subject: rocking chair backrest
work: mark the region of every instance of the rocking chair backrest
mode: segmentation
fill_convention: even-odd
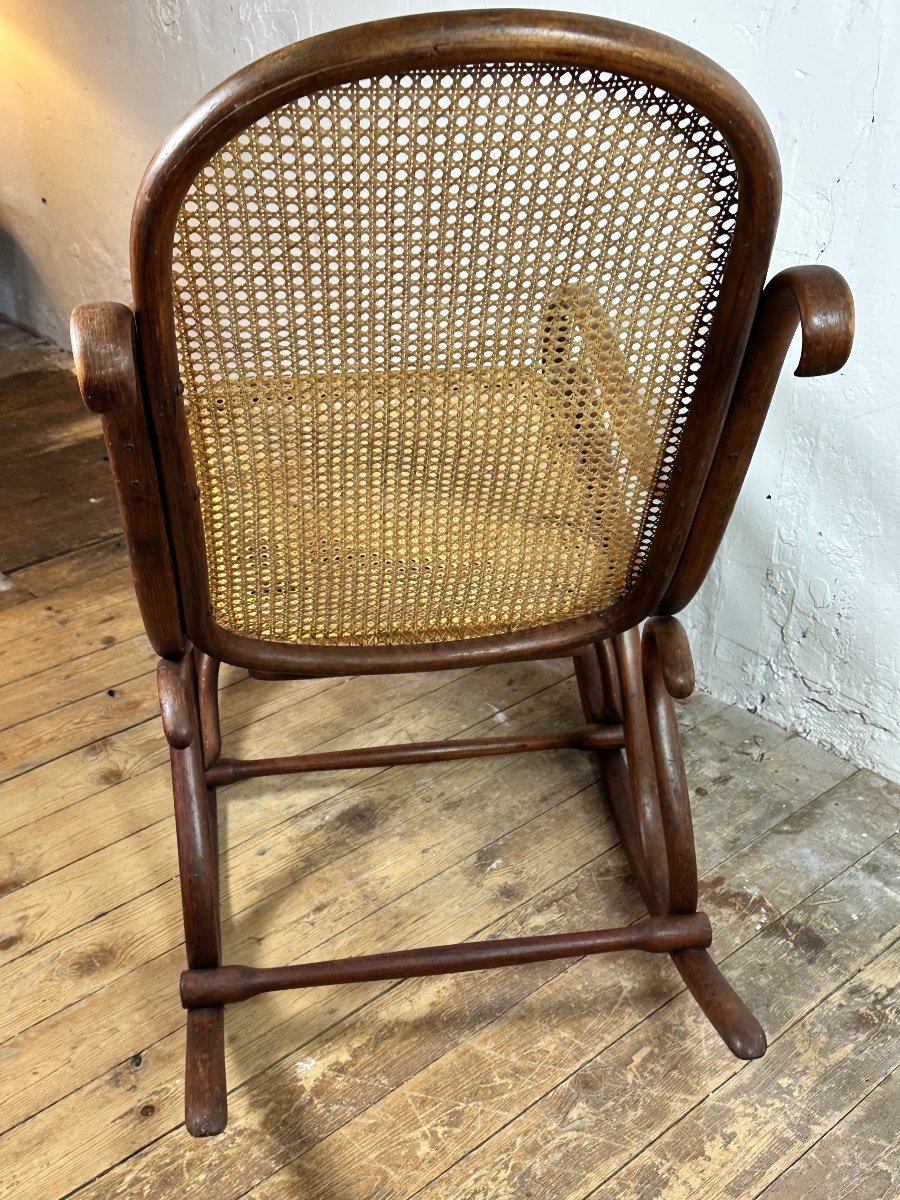
[[[476,643],[502,646],[519,630],[541,638],[572,624],[600,632],[630,627],[653,610],[675,568],[708,472],[768,263],[778,207],[778,164],[765,123],[742,89],[709,61],[668,39],[613,22],[578,16],[508,11],[405,18],[344,30],[289,47],[239,73],[207,97],[159,152],[144,181],[133,228],[133,276],[145,391],[155,434],[187,634],[196,645],[248,665],[298,662],[290,648]]]

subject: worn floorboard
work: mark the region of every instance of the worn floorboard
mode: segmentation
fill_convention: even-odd
[[[733,1060],[698,1012],[667,959],[646,955],[604,956],[453,977],[270,994],[229,1010],[226,1027],[231,1121],[222,1137],[194,1142],[181,1126],[185,1020],[176,995],[183,954],[167,760],[154,697],[153,658],[142,636],[96,429],[78,410],[66,356],[0,325],[0,409],[11,435],[0,449],[0,507],[11,530],[0,549],[0,1197],[28,1200],[205,1197],[215,1200],[514,1200],[608,1199],[884,1200],[900,1195],[896,1069],[900,1055],[896,1008],[900,789],[752,715],[699,694],[679,708],[695,810],[702,902],[716,930],[712,953],[766,1025],[771,1049],[757,1064]],[[632,922],[642,915],[587,755],[560,753],[257,780],[224,791],[220,800],[226,957],[268,964],[438,942]],[[222,714],[227,746],[237,754],[297,751],[556,726],[579,718],[571,665],[561,661],[389,678],[265,683],[223,670]]]

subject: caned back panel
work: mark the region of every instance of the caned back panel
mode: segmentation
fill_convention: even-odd
[[[636,584],[645,562],[695,387],[735,223],[736,169],[720,131],[689,103],[659,88],[614,73],[543,64],[495,64],[404,71],[332,86],[276,109],[228,141],[198,174],[181,207],[174,248],[174,293],[179,361],[200,500],[215,620],[226,629],[268,641],[345,645],[437,642],[534,627],[611,607]]]

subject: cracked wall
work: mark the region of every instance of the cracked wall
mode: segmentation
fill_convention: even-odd
[[[785,198],[773,269],[809,261],[827,262],[845,273],[857,296],[857,347],[845,371],[823,380],[783,380],[729,533],[711,576],[686,615],[703,688],[742,704],[861,763],[900,779],[898,597],[900,550],[900,407],[895,386],[898,323],[896,285],[900,263],[900,25],[894,0],[687,0],[614,0],[562,4],[655,27],[703,50],[736,75],[755,97],[771,123],[782,158]],[[440,8],[439,0],[309,0],[75,0],[60,6],[7,0],[0,15],[0,151],[5,167],[0,183],[0,311],[64,344],[69,310],[82,299],[128,298],[127,241],[131,204],[144,166],[163,135],[202,92],[246,62],[297,38],[371,17]]]

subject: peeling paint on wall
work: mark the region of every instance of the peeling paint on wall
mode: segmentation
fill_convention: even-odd
[[[857,761],[900,780],[900,577],[900,401],[896,388],[900,260],[900,37],[895,0],[764,0],[691,0],[675,6],[664,0],[582,0],[578,8],[661,29],[709,54],[747,85],[770,121],[782,158],[786,197],[773,268],[819,260],[841,269],[855,289],[858,309],[858,345],[846,370],[823,380],[783,380],[728,536],[709,579],[686,615],[703,687],[726,700],[738,702]],[[7,0],[0,15],[0,152],[6,168],[0,186],[0,310],[63,343],[72,305],[86,299],[128,299],[127,238],[131,205],[144,167],[164,134],[205,90],[248,61],[290,41],[360,20],[440,7],[439,0],[338,0],[300,5],[278,0],[83,0],[59,6]]]

